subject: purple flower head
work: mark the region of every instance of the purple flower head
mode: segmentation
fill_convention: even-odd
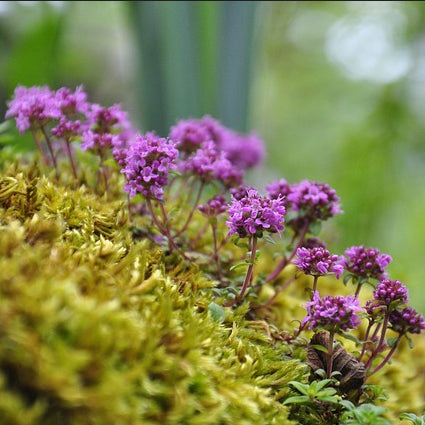
[[[87,113],[90,129],[98,133],[108,133],[115,132],[128,128],[129,124],[126,112],[122,110],[120,104],[115,104],[108,108],[106,108],[96,104],[91,104],[89,112]]]
[[[134,137],[135,132],[132,127],[127,118],[127,113],[121,109],[120,105],[116,104],[108,108],[105,108],[96,104],[92,104],[88,113],[87,129],[82,133],[82,142],[81,146],[83,150],[95,149],[103,151],[107,148],[115,149],[115,153],[114,157],[119,157],[122,166],[125,154],[119,150],[128,148],[128,139]]]
[[[247,195],[239,200],[233,197],[232,202],[228,209],[229,218],[226,223],[230,230],[228,235],[237,234],[242,238],[254,235],[258,237],[262,237],[264,232],[275,233],[283,230],[284,214],[286,212],[283,199],[279,198],[273,200],[267,197],[263,197],[254,189],[247,189]]]
[[[335,190],[331,188],[327,184],[318,182],[311,182],[307,180],[304,180],[295,185],[292,185],[291,193],[288,194],[287,198],[291,205],[293,210],[299,212],[305,221],[310,222],[321,220],[326,220],[331,217],[342,212],[339,203],[339,198],[336,194]]]
[[[380,302],[385,305],[389,306],[393,302],[397,301],[401,303],[406,303],[408,300],[408,290],[404,284],[397,280],[393,280],[383,279],[376,287],[373,293],[374,299]]]
[[[243,198],[248,196],[248,191],[251,190],[255,190],[254,188],[250,186],[246,186],[242,184],[242,185],[230,189],[231,197],[239,201]]]
[[[303,322],[309,322],[309,329],[321,328],[333,332],[338,332],[356,328],[361,323],[357,313],[364,310],[360,306],[360,302],[353,296],[335,296],[337,297],[328,296],[320,297],[318,291],[315,290],[312,301],[306,303],[307,315]]]
[[[82,123],[78,120],[73,121],[66,118],[67,117],[62,117],[59,122],[55,127],[51,129],[51,133],[58,139],[64,139],[69,140],[76,137],[80,136],[82,133]]]
[[[297,248],[297,259],[292,262],[307,275],[318,276],[325,275],[333,271],[338,279],[344,270],[339,261],[339,255],[331,255],[328,250],[322,247],[315,247],[310,249],[303,247]]]
[[[83,132],[81,147],[83,151],[91,150],[92,149],[96,149],[103,150],[107,148],[111,148],[114,145],[114,141],[119,137],[115,134],[105,133],[97,133],[91,130]]]
[[[425,328],[425,324],[424,317],[411,307],[406,307],[401,310],[396,309],[391,312],[389,318],[393,330],[399,333],[404,333],[421,334]]]
[[[143,136],[138,136],[130,146],[126,158],[126,166],[120,171],[126,176],[127,182],[124,188],[133,198],[138,192],[145,197],[159,200],[163,200],[163,189],[168,183],[168,178],[169,170],[176,167],[175,163],[177,159],[178,153],[173,142],[159,137],[152,133],[148,133]]]
[[[84,90],[83,86],[78,86],[73,94],[69,89],[65,87],[61,88],[55,92],[55,100],[62,113],[67,116],[70,116],[76,114],[86,114],[89,110],[89,104],[87,101],[87,95]]]
[[[213,199],[208,200],[206,204],[201,204],[198,208],[201,212],[203,214],[207,217],[216,217],[220,214],[226,211],[227,205],[226,199],[224,195],[217,195],[212,198]]]
[[[212,139],[210,132],[206,126],[200,120],[190,119],[178,121],[175,126],[171,127],[169,138],[176,142],[176,147],[183,152],[190,153],[199,148],[202,143]]]
[[[245,136],[232,131],[228,129],[219,146],[225,152],[227,157],[232,164],[241,170],[245,170],[251,168],[260,164],[265,156],[265,150],[263,141],[254,133]]]
[[[325,243],[317,238],[311,237],[312,238],[308,238],[303,241],[302,246],[303,247],[307,249],[320,248],[318,247],[323,248],[325,249],[326,247]]]
[[[23,86],[19,86],[15,89],[13,99],[7,102],[8,108],[5,118],[15,117],[17,128],[21,134],[30,129],[36,129],[41,127],[53,120],[59,119],[62,114],[61,110],[55,99],[55,94],[46,86],[41,87],[37,86],[27,88]]]
[[[243,176],[242,172],[231,164],[226,157],[224,152],[220,152],[218,151],[214,142],[209,141],[203,143],[200,148],[179,165],[180,171],[185,172],[189,172],[199,176],[203,181],[207,182],[217,180],[224,184],[225,186],[230,187],[238,185],[241,183]]]
[[[364,246],[353,246],[344,251],[347,258],[343,257],[342,261],[345,269],[350,273],[360,279],[381,279],[386,276],[385,269],[392,260],[390,256],[386,254],[380,254],[379,249],[369,248],[364,248]]]
[[[275,181],[271,183],[266,186],[266,191],[271,198],[277,198],[278,196],[285,197],[291,193],[292,187],[286,180],[282,178],[281,180]]]
[[[203,127],[208,132],[209,136],[207,140],[210,140],[217,144],[220,147],[229,130],[229,129],[224,126],[217,120],[208,115],[206,115],[200,119],[199,122]]]

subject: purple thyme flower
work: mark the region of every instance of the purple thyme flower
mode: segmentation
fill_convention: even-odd
[[[190,153],[199,148],[202,143],[207,141],[212,140],[212,135],[206,126],[200,120],[190,119],[178,121],[177,124],[170,129],[169,138],[176,142],[176,147],[183,152]]]
[[[57,103],[57,105],[65,116],[71,116],[75,114],[84,114],[88,113],[89,109],[89,104],[87,101],[87,95],[84,90],[83,86],[78,86],[73,94],[69,89],[65,87],[58,89],[55,93],[55,100]]]
[[[339,201],[340,200],[334,189],[330,188],[328,184],[312,181],[304,180],[295,185],[292,185],[291,193],[288,194],[287,198],[291,205],[293,210],[299,212],[306,221],[311,222],[321,220],[326,220],[331,217],[342,212],[340,208]]]
[[[345,269],[359,279],[381,279],[386,276],[385,269],[392,260],[391,256],[384,254],[380,254],[379,249],[369,248],[364,248],[364,246],[352,246],[345,251],[345,255],[349,258],[342,257],[342,263]]]
[[[88,119],[86,125],[87,129],[82,133],[82,142],[81,146],[83,150],[98,149],[104,152],[106,148],[115,149],[114,157],[120,157],[122,166],[122,160],[125,154],[119,150],[128,148],[128,142],[127,137],[133,137],[135,133],[127,118],[127,113],[121,109],[120,104],[116,104],[106,108],[96,104],[92,104],[87,114]]]
[[[217,195],[212,198],[213,199],[208,200],[206,204],[201,204],[198,208],[201,212],[203,214],[207,217],[216,217],[220,214],[226,211],[227,206],[226,199],[224,195]]]
[[[55,127],[51,129],[51,133],[58,139],[65,139],[69,140],[78,136],[82,134],[82,123],[78,120],[73,121],[66,118],[67,117],[62,117],[59,122]]]
[[[219,152],[214,142],[208,141],[203,143],[199,149],[198,149],[184,161],[182,161],[179,168],[181,172],[189,172],[199,176],[203,181],[207,182],[217,180],[221,182],[228,187],[238,185],[242,182],[243,174],[241,171],[231,164],[226,157],[224,152]]]
[[[310,249],[303,247],[297,249],[297,259],[292,262],[307,275],[318,276],[324,275],[333,271],[338,279],[344,270],[339,261],[339,255],[331,255],[329,251],[322,247],[315,247]]]
[[[401,311],[396,309],[391,312],[389,318],[393,330],[399,333],[405,334],[406,333],[421,334],[425,328],[425,324],[424,317],[411,307],[406,307]]]
[[[279,198],[273,200],[267,197],[263,197],[254,189],[248,189],[246,196],[239,200],[233,197],[232,202],[228,209],[229,218],[226,223],[230,230],[228,235],[237,234],[240,238],[252,236],[262,237],[264,232],[275,233],[283,230],[284,214],[286,212],[283,199]]]
[[[266,186],[266,191],[271,198],[276,198],[279,196],[286,197],[291,193],[292,187],[286,180],[282,178],[281,180],[275,181],[271,183]]]
[[[380,302],[385,305],[389,306],[393,301],[398,301],[405,304],[408,300],[408,289],[404,284],[397,280],[393,280],[383,279],[376,287],[373,293],[374,299]]]
[[[228,129],[219,146],[225,153],[230,162],[240,170],[245,170],[259,165],[262,161],[265,155],[265,150],[263,141],[254,133],[247,135],[242,135]]]
[[[175,163],[178,155],[178,152],[174,145],[174,142],[159,137],[152,133],[148,133],[143,136],[139,135],[131,145],[128,151],[126,159],[126,165],[120,172],[126,175],[127,182],[124,188],[130,195],[130,197],[134,197],[137,193],[141,193],[145,197],[159,200],[163,200],[163,187],[168,184],[168,178],[169,170],[176,167]]]
[[[320,297],[318,291],[315,290],[312,301],[306,303],[305,307],[308,313],[303,323],[309,322],[309,329],[322,328],[331,332],[348,331],[346,330],[356,328],[360,323],[357,313],[363,311],[358,300],[353,296],[335,296],[337,297],[328,296]]]
[[[27,88],[23,86],[19,86],[15,89],[13,98],[7,104],[9,108],[6,113],[5,118],[15,117],[17,128],[21,134],[30,129],[36,129],[45,125],[50,121],[59,119],[63,113],[55,99],[55,94],[46,86],[41,87],[37,86]]]
[[[319,239],[318,238],[310,237],[312,238],[308,238],[303,241],[301,246],[307,249],[320,248],[318,247],[325,249],[326,247],[325,243]]]
[[[233,198],[239,201],[243,198],[248,196],[248,190],[255,190],[254,188],[250,186],[246,186],[242,184],[240,186],[229,189],[232,197],[233,200]]]

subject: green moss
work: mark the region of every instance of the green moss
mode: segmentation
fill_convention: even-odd
[[[0,179],[0,380],[0,416],[5,424],[33,425],[68,424],[250,424],[254,423],[289,424],[288,408],[281,403],[288,393],[288,381],[305,379],[306,368],[287,356],[285,347],[272,345],[262,328],[244,318],[245,309],[227,313],[223,322],[214,320],[207,307],[213,300],[210,288],[215,284],[196,268],[178,264],[168,273],[167,266],[175,257],[165,258],[161,251],[146,240],[132,241],[123,200],[108,201],[83,187],[73,189],[38,175],[37,170],[29,166],[26,172],[17,172],[17,165],[8,168]]]
[[[4,168],[0,178],[0,417],[6,425],[26,425],[249,424],[296,424],[288,419],[289,408],[281,403],[292,393],[288,384],[292,379],[307,382],[309,371],[302,361],[305,356],[304,348],[291,349],[283,340],[275,337],[294,330],[306,312],[303,307],[310,282],[306,277],[298,279],[268,307],[248,312],[248,301],[234,310],[228,308],[211,315],[211,302],[221,303],[221,298],[214,295],[217,283],[208,253],[212,246],[208,232],[186,253],[196,264],[184,261],[144,237],[153,231],[147,217],[139,216],[130,224],[125,199],[120,193],[121,179],[112,177],[110,195],[97,194],[92,190],[94,178],[89,169],[85,171],[88,184],[76,186],[65,174],[61,183],[40,174],[36,165],[17,162]],[[425,342],[418,336],[414,352],[403,345],[390,364],[369,380],[389,390],[390,398],[385,404],[393,421],[402,410],[421,413],[425,405]],[[230,243],[222,253],[224,267],[234,264],[244,253]],[[321,288],[328,293],[348,293],[348,289],[332,278],[321,280]],[[265,251],[258,266],[257,276],[267,273],[269,258]],[[274,292],[272,287],[264,285],[256,302],[266,301]],[[238,282],[245,271],[236,270],[225,278]],[[195,213],[193,230],[204,225]]]

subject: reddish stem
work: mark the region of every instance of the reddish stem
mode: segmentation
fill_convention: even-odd
[[[56,175],[57,180],[59,177],[58,171],[56,158],[54,153],[51,141],[44,127],[45,126],[40,126],[40,128],[43,134],[47,144],[49,152],[51,156],[52,160],[55,169]]]
[[[265,281],[267,283],[273,280],[275,280],[280,273],[286,266],[294,257],[296,254],[297,249],[301,246],[308,231],[309,224],[307,223],[304,227],[300,235],[298,242],[293,249],[289,257],[284,257],[274,270],[268,275]]]
[[[242,298],[250,284],[253,275],[253,271],[256,254],[257,246],[257,236],[252,236],[250,240],[250,246],[251,252],[250,263],[239,295],[232,300],[228,302],[224,303],[224,306],[229,307],[233,306],[235,304]]]

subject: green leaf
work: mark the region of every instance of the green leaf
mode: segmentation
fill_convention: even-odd
[[[319,351],[323,352],[328,353],[328,349],[325,347],[321,345],[317,344],[312,344],[314,345],[309,345],[313,348]]]
[[[223,322],[225,318],[225,313],[222,307],[219,305],[213,302],[212,302],[208,305],[208,309],[210,313],[213,320],[217,322]]]
[[[309,227],[309,231],[312,235],[317,236],[320,232],[322,227],[322,223],[320,221],[317,221],[310,223]]]
[[[243,266],[247,266],[249,265],[249,261],[247,259],[247,262],[241,262],[237,264],[230,267],[229,271],[232,271]]]
[[[304,384],[297,381],[290,381],[289,384],[296,388],[301,394],[307,395],[308,393],[309,386],[308,384]]]
[[[340,333],[342,334],[338,334],[343,338],[349,340],[356,343],[357,344],[363,344],[363,342],[358,339],[358,338],[353,335],[346,333]]]
[[[387,345],[391,348],[393,347],[396,342],[399,338],[397,337],[391,337],[393,338],[388,338],[387,341]]]
[[[290,397],[284,401],[283,405],[292,404],[303,404],[310,403],[310,399],[306,396],[293,396],[291,397]]]

